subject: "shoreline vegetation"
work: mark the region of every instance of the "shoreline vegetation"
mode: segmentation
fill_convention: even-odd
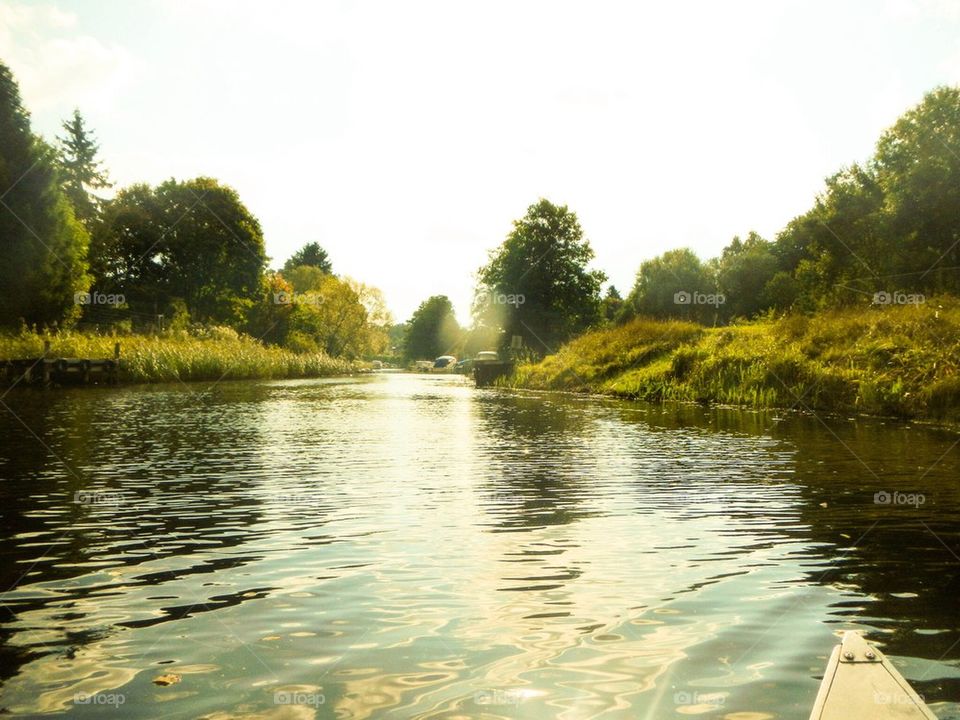
[[[0,335],[0,358],[37,358],[43,355],[45,341],[50,341],[50,357],[97,358],[113,358],[115,341],[121,343],[121,359],[118,378],[121,383],[153,383],[185,381],[323,377],[349,374],[360,369],[359,363],[329,356],[322,352],[300,353],[276,346],[269,346],[227,327],[212,327],[194,335],[184,331],[160,335],[102,335],[72,331],[44,334],[29,331]]]
[[[683,401],[757,408],[784,408],[954,423],[960,422],[960,300],[938,295],[921,305],[823,310],[811,315],[793,314],[778,318],[770,317],[722,327],[707,327],[691,322],[637,318],[624,325],[586,332],[538,362],[520,365],[512,376],[497,381],[500,387],[592,393],[648,401]]]

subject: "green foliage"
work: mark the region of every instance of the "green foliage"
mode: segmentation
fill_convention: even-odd
[[[305,348],[318,347],[331,356],[352,358],[380,354],[387,347],[387,331],[392,321],[378,290],[352,280],[322,273],[303,286],[308,290],[298,290],[294,283],[294,292],[282,300],[292,306],[288,319],[289,335],[285,341],[288,347]],[[317,270],[311,267],[298,266],[294,270]]]
[[[31,132],[29,115],[22,105],[17,84],[8,68],[0,62],[0,324],[14,328],[24,321],[32,325],[52,325],[75,318],[80,310],[74,295],[89,288],[87,269],[88,236],[60,189],[55,152]]]
[[[870,161],[846,167],[825,180],[825,188],[808,211],[790,221],[771,244],[752,232],[743,242],[736,237],[717,259],[703,264],[690,250],[672,250],[642,264],[634,287],[618,316],[621,322],[640,313],[662,318],[684,317],[706,323],[754,317],[768,310],[809,312],[835,307],[871,305],[877,292],[929,295],[960,290],[960,88],[940,87],[930,93],[883,134]],[[713,312],[709,306],[679,308],[672,300],[673,292],[718,287],[726,301]]]
[[[92,191],[113,187],[97,158],[99,147],[91,131],[86,128],[85,121],[77,108],[69,119],[62,124],[66,136],[58,138],[58,151],[61,183],[64,192],[72,204],[76,216],[88,229],[98,217],[103,201]]]
[[[236,191],[209,177],[180,182],[170,179],[154,189],[144,185],[135,185],[120,191],[114,199],[106,204],[101,221],[96,224],[91,247],[96,288],[101,292],[123,293],[132,311],[143,314],[169,313],[174,298],[182,298],[194,320],[243,326],[252,307],[260,297],[266,259],[262,232],[258,221],[241,202]]]
[[[541,353],[550,351],[562,342],[597,323],[601,318],[600,287],[607,277],[601,272],[586,269],[594,255],[575,214],[565,206],[557,206],[542,199],[529,207],[525,216],[513,222],[514,228],[499,248],[492,253],[488,264],[479,270],[477,295],[474,304],[474,315],[477,326],[502,331],[501,342],[506,345],[514,335],[522,336],[526,344]]]
[[[662,318],[675,318],[707,323],[712,323],[717,316],[717,305],[691,302],[696,292],[702,295],[716,295],[718,291],[714,275],[709,267],[703,264],[692,250],[683,248],[665,252],[660,256],[642,263],[637,275],[634,287],[624,304],[618,319],[622,322],[639,315],[644,315]]]
[[[294,291],[300,293],[317,292],[322,289],[329,275],[317,267],[309,265],[297,265],[283,270],[283,276],[292,286]]]
[[[452,304],[448,297],[442,295],[430,297],[419,306],[407,324],[407,330],[403,345],[403,355],[407,360],[432,359],[441,355],[450,353],[459,341],[462,332],[456,320]]]
[[[286,277],[290,271],[297,267],[306,266],[315,268],[324,273],[328,274],[332,273],[332,266],[327,253],[317,242],[310,242],[305,245],[288,259],[283,266],[283,271]]]
[[[717,282],[725,301],[719,308],[721,317],[727,319],[737,317],[750,318],[773,304],[771,294],[782,294],[778,286],[774,285],[769,295],[767,289],[778,270],[777,258],[772,249],[772,244],[752,231],[743,242],[738,236],[724,249],[717,263]],[[779,296],[778,301],[783,302]]]

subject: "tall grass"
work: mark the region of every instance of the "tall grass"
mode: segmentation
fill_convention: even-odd
[[[130,335],[118,337],[67,331],[46,335],[25,331],[15,334],[0,335],[0,359],[11,359],[38,357],[43,354],[45,340],[51,341],[50,353],[52,357],[103,358],[113,357],[115,341],[121,343],[120,380],[126,382],[158,382],[229,379],[313,377],[350,373],[354,368],[350,362],[320,353],[295,353],[285,349],[264,345],[248,336],[238,334],[228,328],[213,328],[201,336],[180,333],[163,336]]]
[[[706,328],[688,323],[639,319],[625,325],[584,334],[537,364],[522,366],[502,384],[518,387],[597,392],[640,399],[710,402],[761,407],[788,407],[836,412],[960,421],[960,302],[955,298],[937,297],[920,306],[877,307],[824,311],[812,316],[796,315],[774,320],[762,320],[721,328]]]

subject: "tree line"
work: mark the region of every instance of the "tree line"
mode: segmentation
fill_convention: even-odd
[[[117,330],[185,330],[198,325],[225,325],[268,342],[304,351],[354,357],[385,351],[391,319],[379,290],[334,273],[329,257],[317,243],[308,243],[288,260],[281,271],[269,271],[261,225],[232,188],[211,177],[131,185],[104,199],[100,192],[113,186],[100,160],[97,141],[78,110],[62,124],[63,134],[52,144],[34,133],[10,68],[0,63],[0,306],[0,325],[9,329],[28,328],[96,327]]]
[[[232,188],[209,176],[122,188],[107,200],[98,193],[112,186],[98,158],[98,144],[78,111],[65,122],[55,146],[34,134],[11,72],[0,62],[0,325],[10,328],[91,325],[125,329],[187,329],[194,323],[228,325],[269,343],[351,357],[402,353],[408,360],[507,347],[517,339],[537,355],[549,354],[571,337],[604,324],[625,322],[638,315],[722,324],[767,313],[811,312],[824,307],[891,302],[960,290],[960,88],[938,87],[882,134],[870,159],[833,174],[808,211],[792,220],[770,241],[753,232],[734,238],[717,257],[703,261],[689,248],[672,249],[642,263],[625,299],[592,264],[594,253],[573,210],[543,199],[531,205],[477,273],[470,328],[459,327],[449,297],[428,297],[406,323],[393,325],[379,290],[334,273],[328,254],[316,243],[306,244],[277,271],[269,271],[261,225]]]
[[[732,239],[718,257],[703,261],[689,248],[671,249],[641,264],[626,299],[612,285],[601,295],[604,273],[587,269],[594,255],[573,212],[544,200],[531,206],[501,246],[492,252],[488,263],[478,271],[472,328],[453,331],[452,306],[443,296],[425,301],[409,323],[408,357],[424,357],[439,349],[470,351],[480,346],[505,348],[517,334],[539,355],[552,353],[561,343],[588,328],[629,321],[638,315],[691,320],[708,325],[725,324],[770,313],[811,312],[828,307],[916,302],[935,294],[960,294],[960,88],[938,87],[882,134],[870,159],[842,169],[828,178],[810,210],[790,221],[771,241],[754,232]]]

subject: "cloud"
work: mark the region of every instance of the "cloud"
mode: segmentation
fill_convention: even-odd
[[[119,45],[106,44],[91,35],[78,32],[78,16],[53,6],[10,2],[0,5],[0,45],[3,49],[3,60],[12,70],[19,83],[25,106],[35,113],[52,110],[63,116],[74,107],[108,107],[119,100],[123,91],[136,77],[140,65],[131,53]]]

